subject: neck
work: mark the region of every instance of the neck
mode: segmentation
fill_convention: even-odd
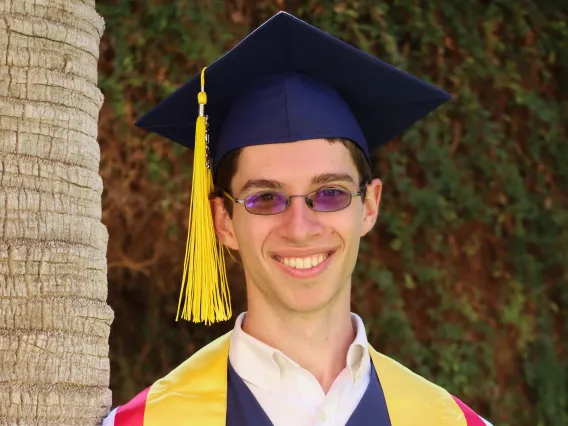
[[[346,365],[346,358],[349,347],[355,338],[355,328],[351,319],[349,297],[342,301],[338,299],[335,305],[317,312],[309,313],[300,313],[282,310],[275,310],[273,306],[249,302],[249,308],[243,326],[243,331],[255,338],[274,348],[279,350],[312,374],[317,379],[326,394],[333,382]]]

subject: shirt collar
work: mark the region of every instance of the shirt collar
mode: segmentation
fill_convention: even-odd
[[[370,368],[370,357],[368,349],[369,345],[364,324],[362,320],[358,315],[351,313],[352,322],[353,322],[356,328],[356,336],[353,342],[350,346],[347,354],[346,365],[349,371],[355,376],[359,373],[359,375],[363,374],[365,370]]]
[[[230,339],[229,357],[231,364],[235,371],[242,379],[267,390],[273,388],[278,384],[282,370],[288,368],[300,367],[297,363],[280,351],[268,345],[249,335],[242,330],[242,325],[247,312],[243,312],[237,317],[234,329]],[[368,350],[368,340],[362,319],[357,315],[352,313],[351,317],[356,330],[356,336],[349,348],[346,359],[346,366],[356,385],[366,374],[370,374],[370,356]]]

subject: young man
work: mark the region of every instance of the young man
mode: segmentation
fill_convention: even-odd
[[[184,277],[185,301],[181,308],[184,318],[209,322],[230,317],[230,305],[222,260],[215,238],[224,246],[239,252],[246,276],[248,311],[238,316],[233,332],[211,343],[124,406],[115,409],[104,422],[105,426],[201,425],[205,426],[332,425],[367,426],[483,426],[488,424],[454,396],[377,352],[368,344],[362,319],[350,312],[351,276],[356,262],[360,239],[371,230],[378,216],[382,184],[370,174],[369,152],[384,144],[450,97],[444,92],[367,55],[285,13],[280,13],[256,30],[239,45],[148,113],[138,124],[195,150],[190,232]],[[211,172],[207,165],[212,168],[216,187],[211,191]],[[202,107],[197,111],[196,95]],[[207,123],[209,139],[204,135]]]

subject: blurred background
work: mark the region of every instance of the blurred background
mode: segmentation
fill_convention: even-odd
[[[105,96],[98,132],[102,151],[101,172],[105,186],[103,202],[104,222],[109,230],[109,300],[116,316],[111,335],[113,406],[124,403],[207,343],[232,328],[233,322],[209,327],[175,321],[186,236],[193,153],[133,127],[134,120],[280,10],[287,11],[349,43],[450,92],[454,99],[374,155],[374,173],[384,181],[382,212],[374,232],[363,241],[353,283],[353,310],[363,317],[373,346],[458,396],[497,426],[568,425],[568,0],[388,0],[99,0],[96,7],[106,22],[99,66],[100,86]],[[243,277],[240,266],[228,259],[234,313],[246,309]]]

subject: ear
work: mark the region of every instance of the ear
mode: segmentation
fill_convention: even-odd
[[[215,231],[217,236],[222,244],[233,250],[238,250],[239,248],[235,234],[232,220],[224,206],[223,199],[220,197],[216,197],[210,201]]]
[[[382,182],[378,179],[373,179],[370,184],[367,185],[366,197],[363,204],[363,220],[361,234],[361,238],[365,235],[372,229],[376,222],[378,216],[382,190]]]

